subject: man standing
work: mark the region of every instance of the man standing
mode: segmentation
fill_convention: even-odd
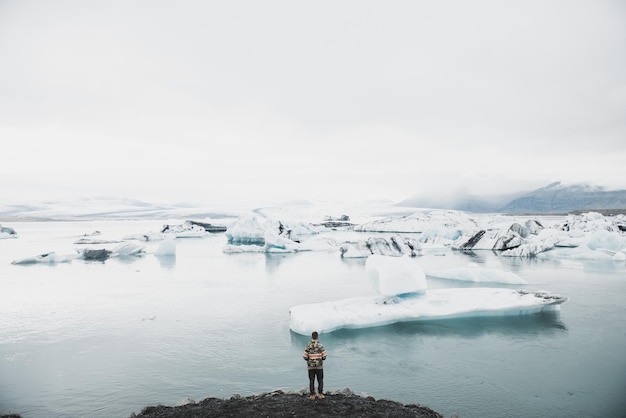
[[[315,378],[317,378],[318,384],[318,399],[324,399],[323,390],[323,379],[324,375],[323,370],[323,361],[326,359],[327,353],[323,346],[318,339],[318,332],[314,331],[311,336],[311,340],[304,349],[303,357],[307,362],[310,385],[310,399],[315,400]]]

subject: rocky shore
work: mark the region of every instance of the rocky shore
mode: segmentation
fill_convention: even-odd
[[[173,406],[165,406],[161,405],[145,407],[139,414],[132,413],[129,418],[195,418],[204,417],[221,418],[232,417],[308,417],[329,418],[333,417],[386,418],[444,418],[442,415],[427,407],[417,404],[404,405],[398,402],[389,400],[375,399],[369,396],[359,395],[346,388],[342,390],[326,393],[325,399],[310,400],[306,389],[299,392],[285,392],[281,390],[244,397],[238,395],[234,395],[228,399],[214,398],[207,398],[197,403],[191,400],[183,405]],[[22,418],[18,414],[0,415],[0,418]]]
[[[324,399],[310,400],[306,391],[296,392],[284,392],[280,390],[246,397],[235,395],[228,399],[207,398],[197,403],[191,401],[187,404],[173,407],[169,406],[150,406],[145,408],[138,414],[133,413],[130,418],[180,418],[203,417],[350,417],[387,417],[401,418],[405,417],[434,418],[443,418],[443,416],[427,407],[416,404],[404,405],[398,402],[387,400],[377,400],[371,397],[354,394],[349,388],[339,391],[327,392]]]

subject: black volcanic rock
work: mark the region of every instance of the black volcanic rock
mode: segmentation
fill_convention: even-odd
[[[319,417],[323,418],[338,417],[388,417],[401,418],[405,417],[436,418],[443,418],[442,415],[426,407],[415,404],[404,405],[395,401],[385,400],[376,400],[371,397],[365,397],[353,394],[350,389],[327,394],[325,399],[310,400],[305,393],[286,393],[280,390],[263,394],[245,397],[235,395],[229,399],[208,398],[198,403],[191,403],[177,407],[161,406],[146,407],[138,414],[132,414],[130,418],[169,418],[214,417]]]

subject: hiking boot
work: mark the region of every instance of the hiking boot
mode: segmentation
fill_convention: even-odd
[[[309,398],[311,400],[315,400],[315,395],[313,394],[311,394]]]
[[[321,393],[319,394],[318,395],[318,399],[323,399],[326,397]]]

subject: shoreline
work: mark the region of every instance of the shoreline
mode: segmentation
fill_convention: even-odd
[[[287,392],[280,390],[243,397],[236,394],[227,399],[209,397],[197,403],[191,400],[187,404],[175,406],[167,406],[161,405],[144,407],[138,414],[133,412],[129,418],[170,418],[205,417],[267,416],[276,417],[328,417],[347,416],[370,417],[390,417],[444,418],[443,415],[427,407],[417,403],[405,405],[396,401],[381,399],[377,400],[370,396],[356,394],[348,388],[342,390],[325,392],[325,399],[310,400],[306,389],[295,392]]]

